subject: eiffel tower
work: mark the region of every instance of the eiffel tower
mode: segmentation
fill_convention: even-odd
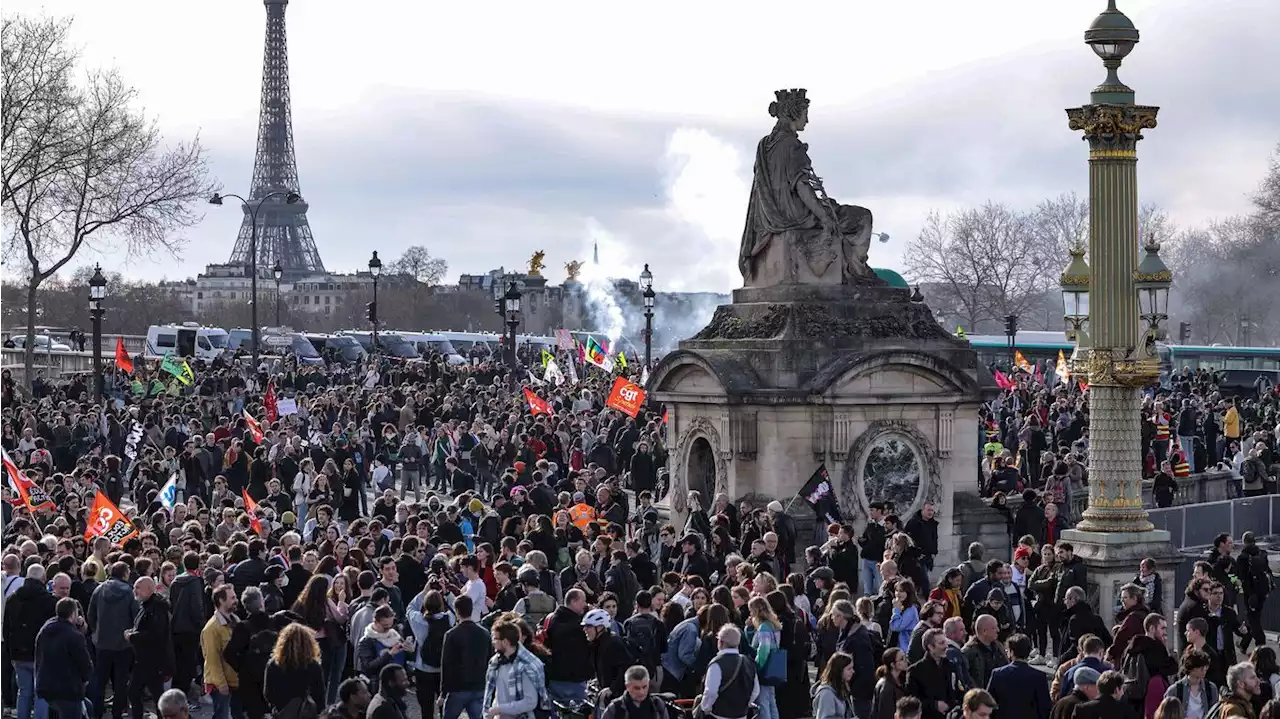
[[[270,273],[277,260],[288,278],[325,272],[306,215],[308,206],[303,200],[288,205],[284,192],[300,193],[292,130],[285,19],[287,0],[264,0],[267,15],[258,136],[249,203],[254,205],[273,193],[282,193],[268,199],[257,213],[257,266],[260,274]],[[243,265],[247,272],[251,262],[253,225],[250,212],[247,207],[229,263]]]

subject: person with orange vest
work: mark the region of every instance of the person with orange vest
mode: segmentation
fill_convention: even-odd
[[[571,523],[585,533],[587,528],[596,518],[596,513],[594,508],[584,502],[585,498],[581,493],[576,493],[574,498],[580,501],[568,509]]]
[[[1165,411],[1162,403],[1155,403],[1153,422],[1155,426],[1155,435],[1153,443],[1153,449],[1156,454],[1157,463],[1162,462],[1168,457],[1171,437],[1170,432],[1170,417]]]
[[[1191,467],[1183,451],[1179,448],[1174,450],[1172,458],[1173,473],[1175,478],[1187,478],[1191,473]]]

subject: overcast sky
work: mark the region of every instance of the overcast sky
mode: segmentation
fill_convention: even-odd
[[[793,2],[654,0],[642,3],[572,1],[457,3],[409,1],[293,0],[287,14],[295,141],[302,193],[310,204],[309,221],[327,269],[348,272],[364,265],[372,248],[389,260],[414,243],[449,261],[451,275],[522,265],[535,250],[547,251],[548,278],[559,282],[569,259],[588,259],[595,239],[611,274],[632,276],[648,261],[661,288],[724,290],[740,285],[736,262],[755,142],[771,128],[767,107],[777,87],[807,87],[813,102],[805,140],[832,197],[868,207],[891,242],[872,248],[872,265],[901,268],[901,252],[931,208],[944,210],[993,200],[1024,208],[1065,191],[1087,192],[1086,145],[1068,128],[1063,108],[1083,103],[1105,72],[1081,38],[1104,0],[934,0]],[[1161,105],[1160,124],[1139,147],[1141,200],[1161,203],[1181,225],[1243,212],[1280,136],[1280,3],[1275,0],[1119,0],[1143,36],[1119,73],[1143,104]],[[118,66],[169,139],[203,138],[214,174],[226,191],[248,194],[255,143],[266,11],[254,0],[7,0],[5,12],[70,14],[87,64]],[[181,258],[124,264],[117,258],[84,257],[148,279],[187,277],[229,257],[242,214],[229,206],[209,209]]]

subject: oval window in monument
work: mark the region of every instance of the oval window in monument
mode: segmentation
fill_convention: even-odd
[[[867,452],[863,467],[863,488],[867,503],[878,501],[891,503],[896,513],[904,517],[915,510],[915,504],[922,485],[921,463],[913,445],[905,436],[895,433],[885,433],[875,440]]]

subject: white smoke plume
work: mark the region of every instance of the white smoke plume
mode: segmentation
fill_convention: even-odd
[[[660,256],[648,259],[655,274],[661,277],[659,293],[680,292],[679,299],[666,295],[655,309],[655,346],[660,350],[673,349],[678,341],[698,333],[710,320],[717,306],[729,300],[723,293],[740,282],[736,261],[749,191],[750,167],[738,148],[702,129],[679,128],[669,137],[663,160],[665,168],[663,213],[675,235],[664,240],[692,248],[699,261],[665,264]],[[639,344],[644,323],[643,310],[638,297],[629,298],[619,291],[615,279],[637,279],[643,263],[637,261],[634,242],[626,243],[593,218],[585,231],[586,246],[579,256],[590,258],[598,252],[599,263],[586,259],[579,275],[587,298],[587,310],[595,326],[613,343],[623,334]]]
[[[579,280],[584,286],[588,312],[601,332],[608,337],[610,352],[627,325],[616,289],[612,280],[617,277],[638,276],[638,272],[631,273],[627,263],[627,251],[618,239],[594,219],[589,219],[587,225],[588,246],[585,256],[592,258],[585,262],[580,271]],[[599,263],[595,262],[594,255],[598,253]]]
[[[707,291],[724,292],[739,285],[740,279],[736,265],[749,193],[750,169],[738,148],[702,129],[682,128],[675,131],[668,140],[666,153],[667,179],[665,188],[667,214],[684,229],[691,232],[693,242],[700,246],[699,256],[706,259],[693,267],[672,268],[678,272],[671,280],[673,287],[687,291]]]

